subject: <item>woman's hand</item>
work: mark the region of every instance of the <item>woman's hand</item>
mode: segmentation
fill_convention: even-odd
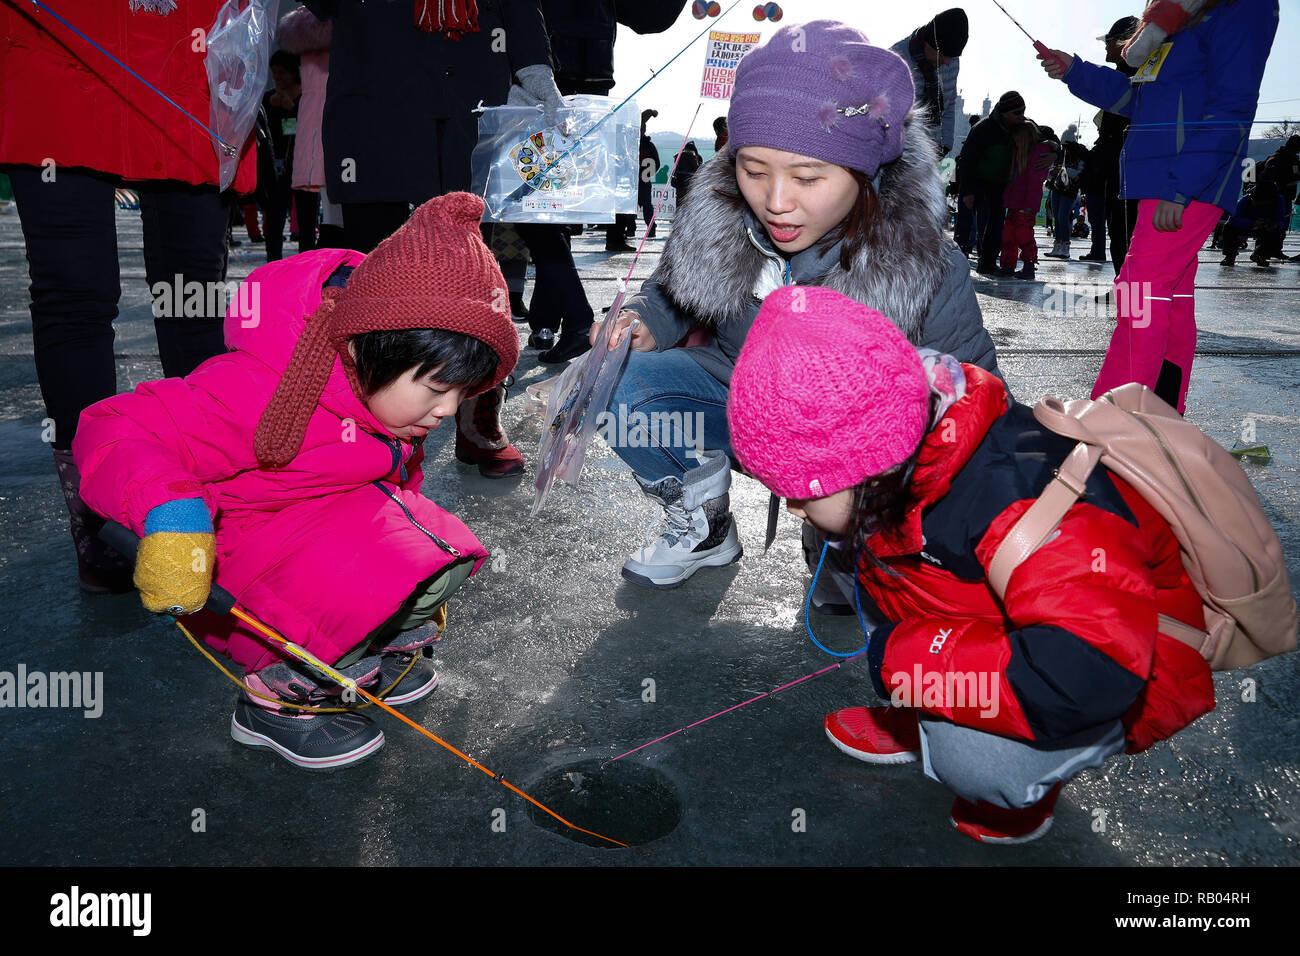
[[[1045,71],[1052,79],[1061,80],[1072,65],[1074,57],[1062,51],[1049,49],[1045,51],[1040,49],[1037,55]]]
[[[1181,228],[1183,211],[1184,207],[1180,204],[1166,200],[1159,200],[1153,215],[1153,225],[1156,230],[1162,232],[1170,232],[1177,231]]]
[[[658,346],[653,335],[644,324],[639,322],[639,317],[636,313],[628,311],[621,311],[615,322],[615,326],[609,341],[609,348],[613,349],[621,342],[622,336],[633,322],[639,323],[631,334],[630,350],[642,352],[654,351]],[[589,342],[594,346],[596,338],[600,331],[600,323],[593,323],[589,336]]]

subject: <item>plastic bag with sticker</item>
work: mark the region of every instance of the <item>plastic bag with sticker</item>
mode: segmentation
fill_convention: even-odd
[[[614,349],[609,349],[609,339],[626,293],[621,289],[601,325],[593,347],[579,360],[572,362],[563,374],[552,380],[541,437],[535,501],[530,515],[535,518],[547,500],[554,481],[558,479],[577,487],[587,450],[622,372],[630,345],[631,327]]]
[[[480,113],[478,142],[472,154],[472,190],[486,201],[485,221],[504,222],[590,223],[613,222],[615,214],[636,212],[638,178],[640,119],[634,100],[615,110],[619,102],[610,97],[590,95],[564,96],[565,107],[558,112],[556,125],[548,125],[540,109],[530,106],[484,107]]]
[[[210,96],[210,127],[219,139],[212,140],[219,164],[219,185],[222,190],[229,188],[234,180],[244,144],[252,130],[267,81],[276,25],[274,0],[227,0],[220,8],[206,39],[205,67],[208,79]]]

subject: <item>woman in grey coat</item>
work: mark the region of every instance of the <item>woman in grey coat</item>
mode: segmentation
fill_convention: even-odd
[[[741,549],[729,508],[730,444],[725,411],[732,369],[765,295],[784,284],[826,285],[889,316],[912,342],[997,372],[993,343],[983,326],[965,258],[945,233],[946,206],[932,139],[920,114],[914,111],[911,70],[895,53],[870,44],[858,30],[830,20],[785,27],[741,62],[728,118],[730,144],[697,172],[656,271],[616,318],[615,342],[630,329],[632,350],[609,411],[620,418],[615,451],[632,469],[641,489],[664,509],[664,532],[627,559],[622,576],[635,583],[658,588],[677,587],[701,567],[724,566],[740,558]]]

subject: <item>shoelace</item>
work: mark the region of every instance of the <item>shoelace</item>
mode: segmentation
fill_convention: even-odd
[[[680,538],[690,533],[693,527],[689,511],[676,502],[664,507],[661,515],[654,517],[645,533],[643,545],[646,549],[650,549],[652,540],[665,539],[670,540],[669,547],[675,546]]]

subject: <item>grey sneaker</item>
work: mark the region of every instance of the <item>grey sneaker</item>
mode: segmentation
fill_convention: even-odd
[[[722,567],[738,561],[744,555],[729,508],[730,467],[727,455],[713,451],[705,457],[703,465],[688,472],[681,480],[673,475],[652,483],[635,476],[644,493],[663,507],[663,521],[658,536],[632,554],[623,566],[622,577],[635,584],[658,589],[678,588],[701,567]]]

